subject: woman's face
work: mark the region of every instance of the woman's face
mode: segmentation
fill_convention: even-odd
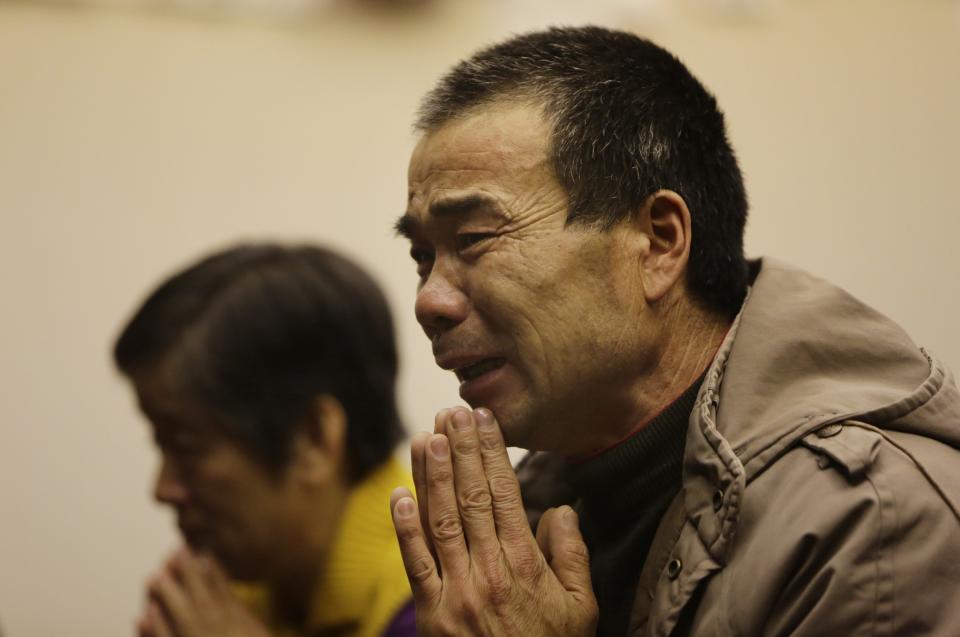
[[[278,569],[301,567],[317,549],[318,538],[330,538],[332,527],[335,516],[323,515],[323,489],[305,488],[298,462],[292,461],[279,471],[270,471],[263,462],[218,424],[211,414],[170,391],[159,375],[141,375],[133,380],[141,409],[149,421],[160,456],[160,465],[154,488],[154,499],[174,510],[178,527],[184,540],[192,549],[212,554],[234,578],[264,580],[283,576]]]

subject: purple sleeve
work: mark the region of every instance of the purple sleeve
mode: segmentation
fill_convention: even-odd
[[[396,613],[383,634],[383,637],[416,637],[415,612],[413,601],[411,600]]]

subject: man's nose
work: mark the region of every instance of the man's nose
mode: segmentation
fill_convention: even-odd
[[[188,497],[188,490],[179,476],[179,472],[171,461],[163,456],[155,481],[153,496],[156,501],[160,503],[172,506],[176,506],[184,504]]]
[[[424,283],[418,291],[415,304],[415,310],[416,318],[423,328],[428,337],[432,339],[443,332],[464,321],[468,316],[470,309],[470,302],[468,297],[457,283],[445,272],[435,264],[433,269]]]

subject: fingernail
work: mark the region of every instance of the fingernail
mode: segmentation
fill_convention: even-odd
[[[487,430],[493,428],[494,424],[493,414],[487,408],[479,408],[473,412],[478,425],[478,428]]]
[[[409,497],[403,497],[396,502],[396,512],[399,517],[409,517],[414,514],[416,508],[413,499]]]
[[[453,428],[458,431],[465,431],[469,429],[471,423],[470,414],[465,410],[460,409],[455,412],[452,417]]]
[[[578,517],[575,511],[571,507],[567,507],[563,512],[562,519],[562,523],[568,528],[574,529],[578,527]]]
[[[449,453],[447,438],[442,435],[434,435],[430,441],[430,448],[435,458],[440,459],[446,459]]]
[[[435,416],[433,433],[445,433],[450,408],[443,408],[437,412]]]

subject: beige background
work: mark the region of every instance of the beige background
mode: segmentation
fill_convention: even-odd
[[[956,189],[960,176],[960,8],[946,0],[599,2],[443,2],[425,10],[395,13],[328,10],[306,23],[109,10],[0,2],[0,283],[2,312],[0,384],[5,415],[0,448],[0,623],[7,637],[129,635],[141,600],[142,581],[175,540],[169,518],[146,497],[155,461],[145,428],[107,358],[116,327],[151,284],[201,251],[240,238],[267,237],[325,241],[356,257],[379,277],[395,305],[405,367],[401,398],[412,429],[428,426],[436,409],[456,400],[455,383],[435,368],[411,314],[415,278],[404,244],[391,236],[390,225],[404,204],[406,158],[414,141],[409,126],[418,98],[447,66],[476,47],[533,25],[590,21],[636,29],[676,51],[717,94],[728,116],[751,193],[750,254],[776,254],[841,283],[906,326],[916,339],[954,367],[960,367],[960,338],[956,337],[960,223]]]

